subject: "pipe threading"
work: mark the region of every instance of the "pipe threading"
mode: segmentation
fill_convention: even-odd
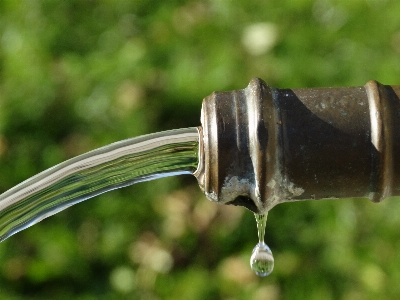
[[[400,86],[384,86],[375,81],[370,81],[363,87],[300,89],[272,89],[260,79],[252,80],[245,89],[229,92],[215,92],[204,99],[202,111],[203,141],[202,145],[201,166],[196,174],[200,186],[210,200],[225,204],[242,205],[255,212],[264,212],[281,202],[312,199],[345,198],[351,197],[368,198],[377,203],[387,197],[400,194],[400,104],[399,100]]]

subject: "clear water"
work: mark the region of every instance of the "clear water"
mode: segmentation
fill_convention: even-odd
[[[193,174],[198,166],[198,154],[199,134],[197,128],[189,128],[162,132],[124,140],[95,150],[66,161],[42,172],[30,178],[0,195],[0,242],[14,234],[28,227],[77,203],[111,190],[131,185],[138,182],[147,181],[163,177],[184,174]]]
[[[263,214],[254,214],[257,222],[258,236],[259,242],[254,248],[250,260],[250,265],[252,269],[258,276],[263,277],[267,276],[273,271],[274,265],[274,260],[272,252],[269,247],[265,244],[264,239],[267,217],[267,213]]]

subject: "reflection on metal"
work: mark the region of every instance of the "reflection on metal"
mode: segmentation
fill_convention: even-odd
[[[226,204],[240,205],[259,213],[267,211],[280,202],[300,200],[356,197],[369,198],[374,202],[378,202],[389,196],[400,196],[400,86],[386,86],[372,80],[363,87],[301,89],[279,89],[271,88],[259,79],[253,79],[245,89],[228,92],[215,92],[203,100],[202,115],[203,136],[200,166],[196,174],[200,186],[210,200]]]

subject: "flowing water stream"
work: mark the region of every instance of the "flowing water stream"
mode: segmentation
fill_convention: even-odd
[[[195,173],[199,163],[199,132],[197,128],[189,128],[161,132],[128,139],[108,145],[68,160],[42,172],[28,179],[0,195],[0,242],[14,234],[30,226],[75,204],[111,190],[128,186],[135,183],[157,179],[162,177]],[[267,276],[273,271],[274,261],[271,250],[264,242],[267,213],[263,214],[256,214],[259,242],[253,250],[250,261],[251,268],[259,276]]]
[[[156,133],[120,141],[73,158],[40,173],[30,178],[0,195],[0,242],[14,234],[28,227],[77,203],[111,190],[131,185],[138,182],[147,181],[163,177],[184,174],[193,174],[198,166],[198,155],[199,133],[197,128],[187,128]]]

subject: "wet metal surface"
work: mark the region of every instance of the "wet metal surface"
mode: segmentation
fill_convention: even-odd
[[[255,212],[263,212],[282,202],[297,200],[357,197],[370,198],[373,202],[378,202],[389,196],[400,195],[400,86],[384,86],[375,81],[368,82],[365,86],[340,88],[293,89],[272,89],[260,79],[253,79],[246,89],[229,92],[216,92],[204,99],[202,111],[203,141],[202,167],[198,174],[199,184],[209,199],[217,202],[244,206]]]

